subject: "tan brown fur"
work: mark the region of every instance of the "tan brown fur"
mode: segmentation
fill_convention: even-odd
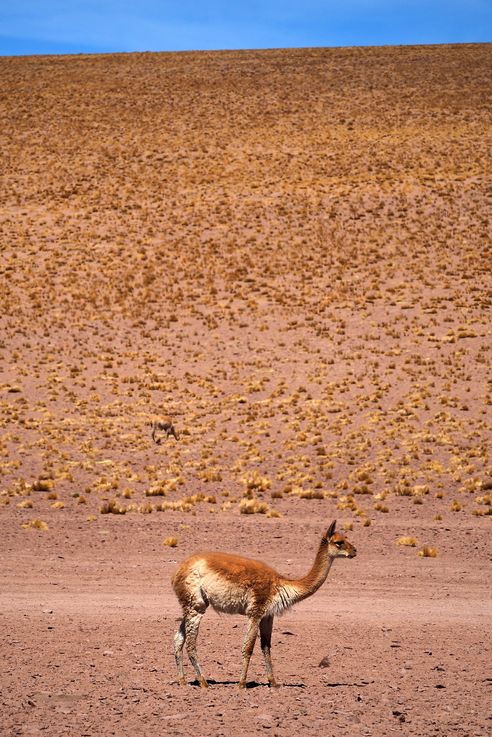
[[[209,605],[218,612],[242,614],[248,617],[249,622],[243,646],[243,663],[239,686],[245,687],[249,663],[257,636],[259,631],[268,679],[271,686],[276,686],[270,655],[272,630],[274,615],[279,614],[316,592],[326,579],[334,559],[338,557],[355,557],[356,551],[343,535],[335,532],[334,521],[321,540],[313,565],[305,577],[297,579],[290,579],[282,576],[269,566],[260,561],[220,552],[205,552],[193,555],[180,565],[173,576],[172,585],[183,610],[183,618],[174,638],[174,646],[179,682],[185,684],[182,654],[184,644],[201,686],[208,685],[197,660],[196,643],[200,620]]]
[[[153,416],[150,422],[152,439],[156,444],[160,444],[162,441],[162,437],[157,437],[157,433],[161,432],[165,434],[166,439],[172,435],[176,440],[180,439],[175,429],[172,418],[168,416]]]

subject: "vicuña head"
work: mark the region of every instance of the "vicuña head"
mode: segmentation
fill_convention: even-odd
[[[201,686],[206,688],[207,682],[203,675],[197,659],[196,644],[200,620],[209,605],[218,612],[245,615],[249,620],[242,651],[243,659],[239,687],[245,687],[249,663],[258,633],[265,662],[268,681],[271,686],[277,686],[273,673],[270,650],[274,615],[285,611],[298,602],[314,594],[325,581],[335,558],[354,558],[357,550],[345,537],[335,531],[336,525],[334,520],[321,540],[313,565],[306,575],[298,579],[285,578],[263,562],[225,553],[215,552],[198,553],[185,560],[177,569],[172,580],[174,590],[183,610],[183,617],[179,628],[174,637],[174,647],[179,683],[186,685],[183,664],[183,648],[185,643],[189,658],[194,668]]]

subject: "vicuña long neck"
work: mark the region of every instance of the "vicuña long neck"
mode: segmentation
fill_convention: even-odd
[[[304,577],[297,579],[292,579],[282,578],[280,583],[279,594],[279,599],[280,609],[286,609],[294,604],[307,598],[316,592],[325,581],[329,573],[333,560],[328,553],[328,542],[324,537],[321,542],[313,564],[310,570]]]

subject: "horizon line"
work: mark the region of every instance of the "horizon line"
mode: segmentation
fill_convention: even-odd
[[[228,47],[209,49],[192,48],[188,49],[135,50],[127,51],[96,51],[64,52],[52,52],[25,54],[0,54],[0,59],[40,57],[44,58],[57,57],[68,57],[103,56],[157,54],[201,54],[236,52],[300,51],[330,49],[338,50],[398,48],[409,48],[465,46],[473,46],[492,45],[492,41],[450,41],[448,42],[420,42],[375,44],[333,45],[292,46],[284,47],[269,46],[251,47]]]

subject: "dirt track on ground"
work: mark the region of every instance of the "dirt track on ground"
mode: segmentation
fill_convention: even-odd
[[[0,502],[1,733],[6,735],[289,735],[483,737],[491,732],[491,550],[490,374],[491,46],[462,46],[16,58],[0,58],[3,87],[0,145],[4,183],[0,191]],[[320,592],[274,622],[273,659],[280,690],[267,688],[260,651],[254,653],[246,691],[237,689],[244,618],[207,613],[200,628],[199,654],[211,688],[186,687],[177,687],[171,640],[180,613],[169,582],[175,565],[197,549],[221,549],[264,560],[289,577],[308,571],[321,535],[333,518],[359,550],[354,560],[337,561]],[[150,439],[150,417],[170,413],[181,437],[156,444]]]

